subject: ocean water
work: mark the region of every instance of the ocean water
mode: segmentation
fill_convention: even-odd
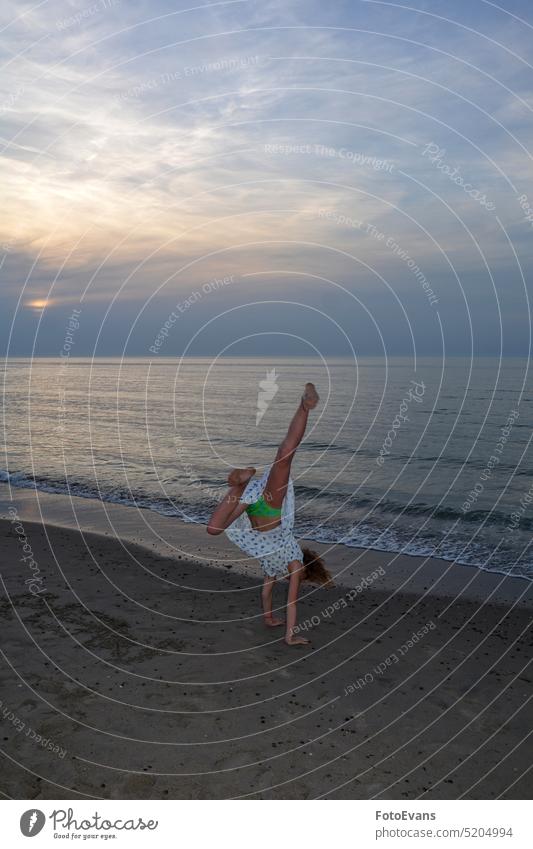
[[[322,398],[292,468],[297,498],[297,533],[305,538],[404,553],[439,557],[488,570],[529,578],[533,575],[533,460],[531,448],[532,390],[528,361],[515,359],[418,359],[417,363],[405,358],[344,360],[203,358],[177,359],[9,359],[2,364],[3,395],[0,479],[13,485],[118,502],[192,522],[203,522],[222,493],[229,468],[254,464],[258,470],[271,462],[307,379],[316,382]]]

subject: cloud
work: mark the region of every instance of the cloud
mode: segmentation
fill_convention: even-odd
[[[4,297],[13,298],[36,260],[28,285],[37,299],[52,285],[52,296],[72,301],[89,285],[86,296],[104,303],[120,289],[120,299],[140,302],[171,286],[185,291],[212,275],[274,269],[273,292],[286,286],[281,270],[324,274],[362,292],[372,292],[376,273],[401,281],[402,295],[416,303],[420,292],[395,258],[375,239],[323,216],[323,210],[365,222],[398,241],[430,277],[448,268],[451,292],[454,278],[450,262],[474,292],[487,283],[472,272],[484,262],[513,273],[517,263],[499,220],[512,239],[524,268],[532,264],[532,243],[516,195],[533,196],[533,173],[527,149],[533,123],[533,53],[528,25],[491,6],[474,12],[455,2],[425,4],[416,12],[385,3],[221,3],[185,12],[187,6],[99,0],[92,4],[61,2],[33,7],[8,2],[3,9],[5,70],[0,106],[3,121],[1,175],[5,199],[0,212],[0,241],[9,245],[9,262],[4,263]],[[495,202],[492,215],[445,171],[458,170],[470,187]],[[442,169],[423,154],[430,142],[444,150]],[[302,278],[297,284],[303,293],[314,291]],[[509,305],[510,312],[518,309],[518,294]],[[527,5],[516,13],[530,18]]]

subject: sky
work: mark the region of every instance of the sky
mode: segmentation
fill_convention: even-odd
[[[374,0],[262,0],[131,2],[124,0],[28,2],[4,0],[1,9],[0,139],[3,199],[0,208],[0,335],[4,356],[59,356],[67,341],[71,356],[354,355],[529,355],[533,244],[533,5],[530,0],[408,1],[404,4]]]

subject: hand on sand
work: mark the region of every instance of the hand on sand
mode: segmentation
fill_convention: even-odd
[[[242,469],[233,469],[229,474],[227,479],[229,486],[233,486],[246,485],[255,474],[257,470],[253,467],[249,467]]]
[[[296,645],[310,645],[310,640],[301,637],[297,637],[291,636],[293,637],[286,637],[284,641],[287,645],[291,646]]]
[[[268,627],[277,627],[283,625],[285,625],[285,620],[276,618],[274,617],[270,617],[268,618],[264,618],[264,624]]]
[[[309,411],[315,408],[319,400],[319,396],[313,383],[308,382],[305,386],[305,391],[302,397],[302,404],[305,410]]]

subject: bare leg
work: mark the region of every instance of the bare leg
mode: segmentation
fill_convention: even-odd
[[[304,569],[303,564],[299,561],[292,561],[288,566],[290,577],[287,604],[287,612],[285,642],[289,645],[307,645],[311,643],[308,639],[294,635],[294,630],[296,625],[297,613],[296,606],[300,584],[303,578]]]
[[[284,625],[285,621],[272,616],[272,597],[274,585],[276,581],[275,577],[266,576],[262,588],[261,597],[263,610],[264,624],[268,627],[274,627]]]
[[[305,392],[289,426],[286,436],[279,447],[267,481],[263,495],[268,504],[272,507],[281,507],[286,494],[292,461],[295,453],[304,436],[310,409],[314,408],[318,402],[319,398],[313,383],[306,383]]]
[[[247,484],[240,484],[229,488],[223,500],[215,508],[207,526],[207,533],[213,535],[221,534],[227,528],[245,511],[247,505],[239,502],[239,500]]]

